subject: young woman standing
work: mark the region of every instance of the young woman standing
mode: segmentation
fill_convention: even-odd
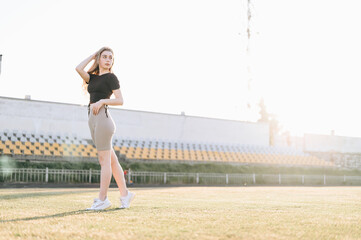
[[[120,194],[120,208],[129,208],[135,194],[129,191],[126,186],[123,170],[118,161],[118,159],[112,147],[112,138],[115,132],[116,128],[115,124],[108,109],[108,105],[123,105],[123,100],[118,79],[112,70],[114,59],[114,53],[109,47],[103,47],[80,63],[75,69],[83,79],[83,86],[87,86],[87,90],[90,95],[90,101],[88,107],[88,123],[92,139],[96,147],[98,154],[98,159],[101,166],[101,176],[99,197],[94,199],[93,205],[86,210],[102,210],[110,207],[111,204],[107,196],[107,192],[111,181],[112,172],[117,184]],[[87,72],[83,69],[93,60],[95,61],[92,66]],[[109,98],[113,93],[116,99]]]

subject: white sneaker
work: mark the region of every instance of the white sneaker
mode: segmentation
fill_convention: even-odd
[[[129,208],[130,206],[131,201],[134,199],[135,195],[135,193],[128,191],[128,195],[124,197],[120,197],[120,201],[121,203],[120,208]]]
[[[86,209],[87,210],[103,210],[110,207],[111,206],[111,202],[109,201],[107,197],[106,198],[104,201],[102,201],[98,198],[94,198],[94,201],[92,206],[91,207]]]

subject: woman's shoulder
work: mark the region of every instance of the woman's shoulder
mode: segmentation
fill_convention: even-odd
[[[108,78],[112,79],[116,79],[117,81],[117,76],[113,73],[110,73],[106,74]]]
[[[110,72],[106,73],[105,73],[101,75],[96,75],[101,77],[103,76],[104,77],[112,77],[116,76],[114,73]]]
[[[116,76],[113,72],[109,72],[111,73],[107,74],[114,77],[115,76],[116,78]]]
[[[101,78],[105,79],[103,80],[108,80],[108,79],[112,80],[114,79],[118,80],[116,75],[114,73],[108,72],[110,73],[105,73],[101,75],[95,74],[91,74],[89,73],[90,78],[96,77]]]

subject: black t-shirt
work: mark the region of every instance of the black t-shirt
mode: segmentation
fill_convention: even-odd
[[[102,75],[101,76],[93,74],[89,74],[90,77],[89,82],[88,89],[87,89],[90,95],[90,103],[94,103],[100,100],[101,99],[109,99],[112,94],[112,90],[118,89],[120,88],[119,81],[114,73],[106,73]]]

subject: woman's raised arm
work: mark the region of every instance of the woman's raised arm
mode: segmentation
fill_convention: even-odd
[[[83,79],[88,83],[90,78],[89,74],[83,69],[88,65],[91,60],[95,59],[95,57],[98,52],[98,51],[96,52],[81,62],[76,68],[76,70]]]

